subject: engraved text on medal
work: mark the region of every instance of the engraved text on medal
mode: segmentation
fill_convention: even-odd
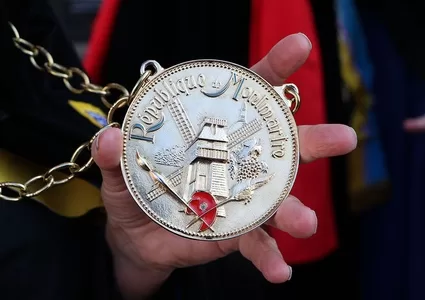
[[[164,117],[163,110],[172,100],[182,96],[188,96],[198,89],[204,95],[212,98],[219,97],[229,90],[233,90],[232,99],[236,101],[245,101],[253,106],[264,121],[268,130],[271,147],[271,157],[278,159],[285,157],[285,144],[288,140],[288,136],[284,132],[279,121],[275,116],[268,95],[263,95],[251,87],[246,84],[246,79],[236,73],[232,72],[230,77],[225,84],[220,84],[216,81],[212,82],[215,88],[212,92],[207,92],[205,88],[207,80],[205,74],[192,75],[173,81],[172,79],[164,80],[162,89],[158,87],[154,89],[154,95],[142,112],[138,114],[138,118],[141,122],[134,125],[131,129],[130,138],[153,142],[155,139],[147,134],[161,128],[164,121]],[[135,132],[139,129],[139,133]]]
[[[283,158],[285,154],[285,144],[288,140],[288,136],[284,134],[283,129],[282,129],[278,120],[274,115],[273,111],[269,103],[269,99],[267,95],[262,95],[258,92],[244,83],[246,79],[236,73],[232,72],[228,81],[220,90],[210,93],[202,91],[204,95],[211,97],[217,97],[225,93],[230,87],[234,86],[236,87],[233,94],[232,99],[236,101],[242,100],[251,104],[258,112],[265,122],[270,136],[270,141],[272,149],[272,158]]]

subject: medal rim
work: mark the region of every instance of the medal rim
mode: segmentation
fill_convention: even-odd
[[[217,241],[226,240],[238,237],[264,225],[269,219],[273,217],[280,206],[288,197],[294,185],[298,172],[300,161],[299,138],[297,124],[293,115],[289,107],[285,104],[284,99],[269,82],[257,73],[250,69],[241,65],[228,61],[216,59],[196,59],[179,63],[163,69],[158,73],[151,77],[146,85],[138,89],[135,93],[134,99],[128,108],[123,120],[121,131],[123,135],[123,151],[120,160],[120,167],[127,188],[133,199],[144,213],[154,222],[166,230],[181,237],[193,240],[204,241]],[[142,198],[131,177],[129,166],[127,162],[128,158],[126,154],[127,142],[130,124],[135,112],[141,104],[146,93],[163,80],[175,73],[181,72],[185,69],[197,68],[198,67],[211,67],[215,68],[233,70],[248,77],[264,87],[267,93],[273,97],[284,115],[291,138],[291,142],[293,149],[291,152],[291,165],[288,177],[284,179],[285,183],[279,195],[273,204],[262,217],[256,219],[248,224],[227,232],[215,233],[201,233],[177,227],[168,221],[158,216],[155,211],[146,204],[146,200]]]

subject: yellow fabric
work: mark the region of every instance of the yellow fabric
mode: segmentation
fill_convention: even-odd
[[[364,111],[365,107],[360,99],[364,100],[365,94],[358,93],[362,88],[361,80],[359,75],[352,64],[352,61],[349,49],[343,39],[339,39],[339,49],[341,65],[341,73],[343,80],[348,88],[354,95],[356,103],[353,113],[351,117],[350,124],[357,133],[359,141],[357,148],[348,156],[349,172],[348,176],[349,180],[348,183],[350,192],[352,195],[356,191],[362,189],[364,184],[363,176],[364,172],[363,163],[363,156],[364,154],[363,145],[364,138],[362,134],[362,127],[366,121],[366,115],[367,111]]]
[[[99,108],[89,103],[76,101],[72,100],[67,101],[71,107],[75,109],[78,113],[88,120],[93,124],[98,127],[101,128],[105,126],[107,122],[107,117],[105,113]]]
[[[364,158],[365,146],[368,136],[362,131],[368,120],[367,118],[371,103],[371,97],[367,92],[362,83],[360,75],[354,66],[349,48],[342,37],[339,38],[339,48],[341,73],[342,79],[352,95],[355,102],[355,106],[350,120],[350,124],[356,132],[358,136],[358,144],[356,149],[348,155],[348,186],[350,197],[350,203],[352,211],[359,212],[368,209],[373,206],[386,200],[389,190],[389,183],[386,181],[367,186],[364,180]]]
[[[95,208],[103,207],[99,189],[93,185],[79,178],[76,177],[67,183],[53,187],[34,198],[57,214],[67,217],[77,217],[85,214]],[[2,149],[0,149],[0,182],[5,182],[10,181],[23,183],[34,176],[45,173],[49,168],[39,166],[35,164]]]
[[[371,98],[367,92],[364,88],[359,74],[353,65],[351,55],[348,47],[346,43],[340,38],[339,45],[339,49],[341,64],[341,73],[343,80],[350,91],[353,94],[356,105],[352,117],[351,121],[351,125],[356,131],[358,135],[359,141],[367,138],[362,131],[363,126],[367,123],[367,117],[368,111],[370,107],[371,102]]]

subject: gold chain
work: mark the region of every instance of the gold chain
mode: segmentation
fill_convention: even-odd
[[[20,37],[19,32],[13,24],[9,23],[14,35],[13,38],[14,45],[25,54],[29,56],[30,63],[40,71],[44,71],[53,76],[62,79],[67,89],[73,93],[78,94],[87,92],[100,95],[102,103],[109,109],[107,120],[107,125],[101,129],[88,141],[79,146],[75,151],[68,162],[62,163],[53,167],[44,173],[36,176],[24,183],[10,182],[4,182],[0,183],[0,200],[18,201],[24,198],[31,198],[39,195],[48,189],[55,186],[67,183],[80,173],[85,171],[91,167],[94,162],[92,156],[83,164],[77,162],[84,151],[90,153],[92,145],[101,132],[110,127],[120,127],[119,123],[113,121],[113,116],[116,110],[130,104],[136,91],[147,83],[152,71],[148,70],[142,74],[131,95],[124,86],[116,83],[112,83],[102,86],[91,83],[87,74],[78,68],[72,67],[68,68],[55,62],[51,54],[44,48],[34,44]],[[117,101],[112,104],[107,99],[113,90],[119,91],[120,95]],[[7,196],[2,193],[2,188],[7,188],[15,192],[17,196]],[[59,178],[59,171],[68,173],[65,178]],[[70,83],[75,80],[80,81],[79,85]],[[56,178],[54,174],[58,174]]]

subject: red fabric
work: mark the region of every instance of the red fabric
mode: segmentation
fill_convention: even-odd
[[[296,113],[295,117],[298,124],[314,124],[326,122],[323,78],[319,42],[315,30],[314,17],[308,0],[252,0],[251,40],[250,49],[250,64],[254,64],[259,60],[280,40],[290,34],[301,32],[308,36],[313,45],[312,51],[305,65],[286,81],[294,83],[299,87],[302,102],[300,110]],[[321,258],[337,247],[336,227],[331,197],[330,184],[330,168],[328,159],[323,159],[300,167],[292,193],[316,212],[319,222],[317,233],[313,237],[306,239],[296,239],[283,232],[273,228],[268,230],[277,241],[278,245],[288,264],[303,263]]]
[[[99,73],[108,51],[110,37],[115,25],[115,19],[119,9],[120,0],[103,0],[92,26],[91,35],[88,45],[87,53],[83,62],[83,65],[92,82],[99,82],[101,78]]]

